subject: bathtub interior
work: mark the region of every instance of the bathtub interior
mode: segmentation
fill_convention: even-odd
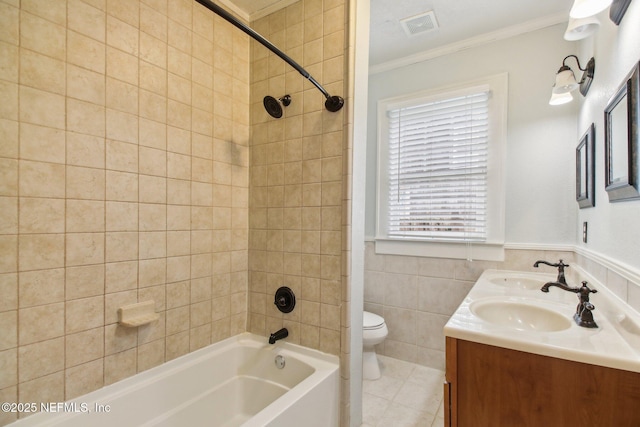
[[[288,391],[285,387],[255,378],[241,377],[236,377],[209,392],[199,396],[147,422],[142,426],[167,427],[181,426],[200,427],[210,426],[219,427],[239,427]]]
[[[289,389],[300,383],[306,378],[313,374],[315,370],[311,365],[302,361],[290,352],[278,347],[263,347],[252,352],[248,351],[244,351],[237,355],[236,376],[255,378],[259,378],[265,381],[273,382]],[[284,361],[284,366],[281,370],[274,361],[277,356],[281,356]]]
[[[94,427],[107,427],[123,425],[170,427],[187,425],[192,426],[226,427],[239,426],[244,424],[267,425],[268,420],[281,415],[291,404],[288,399],[299,400],[314,389],[317,383],[338,376],[337,358],[287,343],[273,346],[266,344],[265,338],[246,333],[220,342],[91,393],[74,400],[93,409],[95,404],[108,405],[112,410],[108,413],[42,413],[25,418],[14,423],[16,427],[36,426],[83,427],[87,425]],[[276,366],[275,359],[278,355],[284,357],[285,365],[282,370]]]
[[[191,427],[235,427],[240,426],[314,373],[315,368],[276,347],[265,347],[259,348],[243,346],[233,348],[220,354],[218,368],[224,368],[224,381],[197,394],[190,393],[190,398],[184,399],[177,405],[142,426],[169,427],[187,425]],[[280,370],[276,365],[275,356],[282,356],[286,365]],[[212,374],[217,378],[223,378],[219,371]],[[199,375],[207,375],[201,371]]]

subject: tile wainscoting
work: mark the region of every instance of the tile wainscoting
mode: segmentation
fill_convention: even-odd
[[[640,310],[640,283],[630,274],[625,274],[611,263],[605,264],[584,252],[522,249],[507,249],[503,262],[463,260],[375,254],[375,242],[365,242],[365,252],[364,309],[383,316],[389,328],[388,338],[377,349],[379,354],[439,369],[444,369],[444,337],[442,329],[482,272],[487,269],[554,272],[550,269],[541,270],[533,267],[535,261],[541,259],[552,261],[560,259],[579,268],[567,269],[569,283],[579,283],[585,270],[601,282],[606,284],[613,293],[636,310]]]

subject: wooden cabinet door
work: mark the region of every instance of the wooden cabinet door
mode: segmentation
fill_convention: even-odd
[[[451,382],[449,389],[452,403],[451,426],[495,427],[499,426],[546,427],[588,426],[599,427],[640,427],[640,374],[631,372],[543,356],[460,340],[452,340],[451,344],[447,343],[447,352],[450,346],[455,346],[455,370],[449,366],[453,362],[447,355],[447,380]],[[448,376],[451,370],[453,379]]]

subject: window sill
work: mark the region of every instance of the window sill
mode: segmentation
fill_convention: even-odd
[[[399,240],[381,239],[379,238],[375,240],[375,253],[380,254],[443,258],[475,260],[492,261],[504,261],[504,243],[475,243],[471,244],[448,242],[430,242],[411,240]]]

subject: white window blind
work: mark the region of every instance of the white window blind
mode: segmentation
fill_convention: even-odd
[[[442,241],[481,242],[487,240],[487,179],[489,131],[489,88],[485,86],[437,100],[393,107],[387,109],[388,127],[388,203],[387,234],[390,239],[422,239]]]

